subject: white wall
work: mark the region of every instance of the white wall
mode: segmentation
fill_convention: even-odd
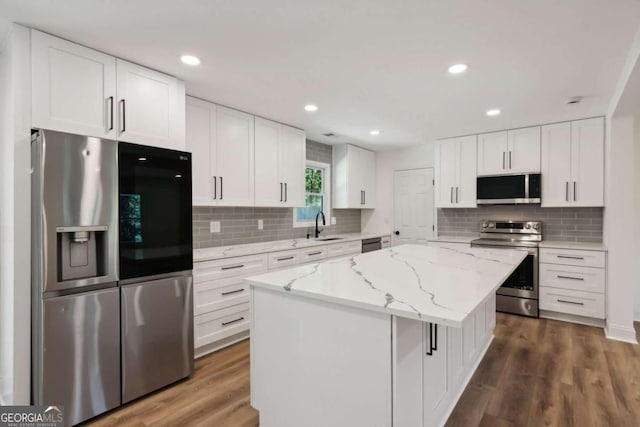
[[[376,152],[376,208],[372,210],[362,210],[362,232],[392,232],[394,225],[393,221],[394,171],[401,170],[434,167],[434,148],[433,143],[426,143],[421,145],[398,150]]]
[[[30,389],[30,215],[30,109],[31,102],[30,85],[30,42],[29,29],[13,24],[11,30],[1,45],[0,62],[0,243],[0,398],[3,404],[28,404]]]

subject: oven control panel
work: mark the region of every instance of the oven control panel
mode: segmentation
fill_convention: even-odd
[[[521,234],[542,234],[542,222],[538,221],[511,221],[489,220],[482,220],[480,233],[498,233]]]

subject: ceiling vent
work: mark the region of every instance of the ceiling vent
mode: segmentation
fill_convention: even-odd
[[[570,105],[580,103],[582,99],[582,97],[578,96],[574,97],[568,98],[565,100],[565,104]]]

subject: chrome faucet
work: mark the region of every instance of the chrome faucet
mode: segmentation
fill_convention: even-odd
[[[318,238],[320,233],[324,230],[323,229],[319,229],[318,224],[318,219],[321,214],[322,216],[322,225],[325,226],[326,226],[326,221],[325,216],[322,210],[321,210],[317,213],[315,221],[315,238]]]

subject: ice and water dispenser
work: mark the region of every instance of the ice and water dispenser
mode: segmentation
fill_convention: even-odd
[[[105,234],[109,231],[109,226],[74,226],[70,227],[57,227],[57,252],[58,282],[96,277],[105,276],[108,270],[108,241]]]

